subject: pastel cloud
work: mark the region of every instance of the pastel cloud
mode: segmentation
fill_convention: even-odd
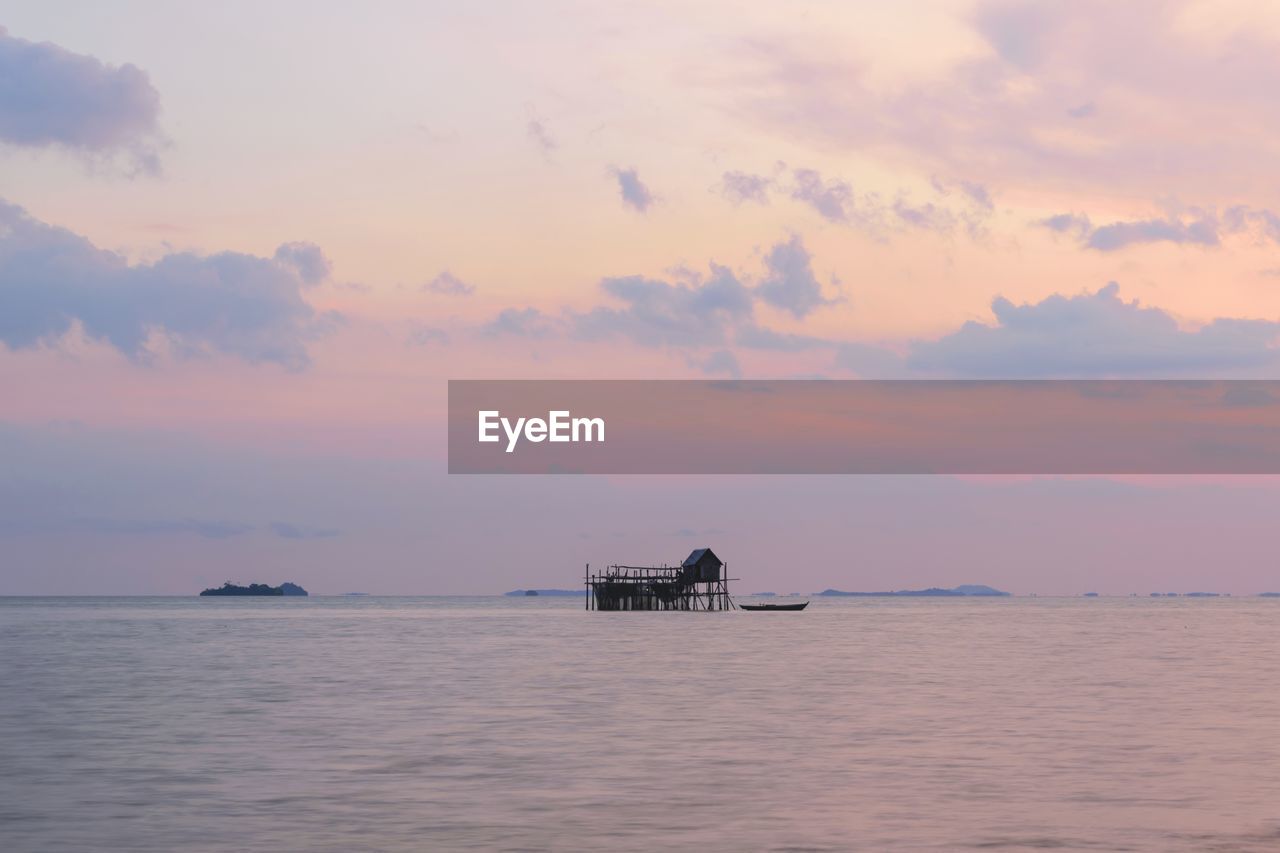
[[[828,221],[838,223],[848,223],[857,215],[856,198],[851,185],[847,182],[835,179],[826,180],[817,170],[807,169],[796,169],[793,174],[794,184],[790,191],[791,197],[806,204]]]
[[[761,204],[769,204],[769,193],[775,183],[771,177],[740,171],[728,171],[723,173],[719,187],[720,194],[733,204],[742,204],[750,202]]]
[[[1072,296],[1052,295],[1038,303],[1017,305],[1001,297],[992,301],[995,325],[971,322],[935,341],[916,341],[907,360],[908,367],[923,373],[992,378],[1051,377],[1137,377],[1240,374],[1274,371],[1280,366],[1280,321],[1219,318],[1196,330],[1184,330],[1166,310],[1120,299],[1118,285],[1113,282],[1095,292]]]
[[[812,345],[802,336],[780,335],[756,324],[755,305],[762,302],[801,318],[837,300],[824,296],[823,287],[813,272],[810,255],[799,235],[785,241],[775,244],[764,257],[764,275],[752,286],[730,268],[711,262],[706,276],[688,271],[674,282],[640,275],[603,278],[598,287],[610,302],[583,312],[565,311],[553,316],[531,307],[505,309],[480,329],[485,335],[511,335],[535,339],[561,335],[584,341],[595,341],[622,338],[644,346],[664,346],[694,349],[718,346],[737,340],[747,347],[766,349],[801,349]]]
[[[768,304],[785,310],[798,318],[803,318],[818,308],[835,301],[824,297],[822,287],[812,270],[811,257],[798,235],[794,235],[789,241],[775,245],[764,259],[768,273],[756,289],[758,296]]]
[[[285,244],[272,259],[228,251],[206,256],[186,252],[166,255],[151,264],[132,264],[116,253],[97,248],[84,237],[34,219],[18,206],[0,201],[0,341],[13,350],[55,343],[77,325],[89,339],[104,342],[137,361],[149,357],[154,336],[162,335],[177,354],[222,353],[254,363],[273,362],[297,370],[309,363],[307,344],[335,318],[318,315],[301,294],[328,267],[318,249],[310,244]]]
[[[614,167],[609,172],[616,180],[622,201],[628,206],[641,213],[646,212],[655,201],[655,197],[648,187],[641,181],[635,168],[622,169]]]
[[[697,346],[724,343],[730,326],[752,315],[752,298],[749,289],[727,268],[712,264],[710,277],[692,284],[680,282],[674,283],[638,276],[604,279],[600,288],[623,307],[602,306],[573,317],[572,325],[575,336],[591,341],[621,335],[643,345]]]
[[[1083,247],[1103,252],[1116,251],[1137,245],[1160,243],[1191,246],[1214,247],[1220,245],[1223,236],[1253,231],[1262,241],[1280,243],[1280,217],[1269,210],[1239,205],[1229,208],[1221,217],[1212,211],[1197,211],[1189,215],[1174,214],[1143,219],[1114,221],[1105,225],[1095,226],[1087,215],[1071,213],[1059,214],[1040,220],[1036,224],[1056,232],[1070,235],[1078,239]]]
[[[829,362],[809,361],[815,376],[831,368],[866,378],[953,377],[989,378],[1192,377],[1267,377],[1280,373],[1280,321],[1221,316],[1197,327],[1184,327],[1168,310],[1121,299],[1117,283],[1074,295],[1053,294],[1035,303],[1017,304],[1001,296],[992,301],[995,323],[969,322],[937,338],[902,342],[900,346],[774,329],[760,323],[756,308],[767,304],[802,320],[816,310],[840,300],[827,295],[812,270],[812,258],[798,235],[773,245],[764,257],[764,273],[753,281],[712,262],[707,276],[687,272],[671,281],[635,275],[604,279],[599,286],[611,302],[582,313],[569,310],[549,314],[535,308],[506,309],[482,329],[489,334],[508,334],[533,339],[556,338],[588,342],[625,340],[644,347],[664,347],[681,352],[689,365],[721,375],[739,376],[738,356],[749,351],[813,355]],[[1074,227],[1076,218],[1069,217],[1060,227]]]
[[[1046,2],[980,2],[969,23],[982,51],[966,51],[933,74],[888,87],[878,84],[867,58],[824,49],[820,40],[781,37],[755,41],[735,58],[755,65],[745,79],[758,83],[724,90],[728,109],[776,132],[830,150],[877,154],[900,163],[964,172],[980,180],[1034,186],[1139,186],[1155,198],[1173,182],[1224,198],[1258,189],[1252,176],[1272,162],[1280,120],[1271,106],[1280,82],[1280,55],[1262,30],[1182,27],[1191,4],[1154,0],[1118,4],[1094,0]]]
[[[524,308],[505,308],[491,321],[481,327],[481,332],[488,336],[502,336],[507,335],[537,339],[551,336],[557,329],[556,321],[536,308],[528,307]]]
[[[443,295],[462,296],[472,295],[475,291],[475,287],[460,279],[449,271],[445,269],[422,287],[424,291]]]
[[[784,175],[785,164],[778,163],[778,172],[771,176],[741,171],[724,171],[717,188],[721,196],[735,205],[750,203],[768,204],[774,191],[784,192],[789,198],[806,206],[829,223],[860,228],[878,237],[891,230],[921,230],[944,234],[951,233],[959,223],[965,224],[970,234],[980,233],[982,220],[992,213],[994,204],[986,187],[976,182],[960,181],[950,186],[936,179],[932,181],[933,189],[943,198],[958,189],[964,203],[956,210],[941,201],[911,202],[904,192],[890,205],[874,193],[857,193],[850,182],[841,178],[826,176],[816,169],[796,168]]]
[[[1101,251],[1113,251],[1137,243],[1165,242],[1206,246],[1218,246],[1219,238],[1216,222],[1206,219],[1197,219],[1186,223],[1173,219],[1152,219],[1132,222],[1117,222],[1094,229],[1087,239],[1087,247]]]
[[[915,229],[945,233],[951,231],[955,224],[955,218],[949,210],[933,203],[926,203],[918,205],[912,205],[900,199],[893,206],[893,211],[900,222]]]
[[[146,72],[133,65],[110,66],[91,56],[74,53],[51,43],[36,43],[12,36],[0,26],[0,141],[23,147],[61,146],[84,153],[99,154],[127,150],[141,168],[156,168],[154,151],[150,147],[158,134],[160,99]]]
[[[276,261],[292,268],[298,275],[302,282],[308,285],[318,284],[328,278],[332,270],[331,262],[317,245],[307,242],[289,242],[278,247],[274,255]]]
[[[530,120],[526,127],[526,134],[531,143],[545,155],[549,155],[556,150],[558,144],[540,120]]]

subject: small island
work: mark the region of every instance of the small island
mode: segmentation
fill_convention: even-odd
[[[920,590],[909,590],[866,592],[854,592],[832,589],[828,589],[816,594],[822,596],[886,597],[935,597],[992,596],[1005,597],[1011,594],[988,586],[971,584],[958,586],[954,588],[938,588],[934,587]]]
[[[290,582],[285,582],[278,586],[272,586],[265,584],[252,583],[247,586],[240,586],[227,581],[222,587],[206,589],[199,593],[200,596],[307,596],[308,592],[300,586]]]
[[[579,596],[585,594],[585,590],[545,589],[518,589],[504,593],[505,596],[516,597],[541,596]]]

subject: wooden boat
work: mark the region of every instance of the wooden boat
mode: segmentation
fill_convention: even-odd
[[[744,604],[738,605],[741,609],[749,611],[799,611],[805,609],[810,602],[806,601],[801,603],[791,604]]]

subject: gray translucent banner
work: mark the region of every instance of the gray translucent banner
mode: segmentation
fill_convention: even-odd
[[[1119,380],[1010,381],[745,381],[618,380],[449,381],[449,471],[460,474],[1280,474],[1280,381],[1153,381]]]

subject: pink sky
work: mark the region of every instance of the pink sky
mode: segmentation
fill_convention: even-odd
[[[487,593],[522,586],[570,586],[583,562],[670,560],[712,544],[754,588],[897,587],[984,581],[1019,592],[1279,589],[1268,534],[1278,493],[1270,479],[1150,481],[730,478],[451,479],[444,474],[445,382],[450,378],[1280,377],[1280,116],[1280,12],[1261,2],[1130,3],[712,4],[450,6],[415,4],[9,4],[0,44],[0,198],[0,592],[185,592],[224,580],[295,580],[322,592]]]

